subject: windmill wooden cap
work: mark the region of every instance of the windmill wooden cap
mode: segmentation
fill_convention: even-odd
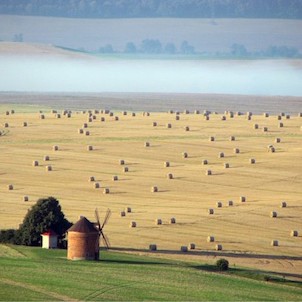
[[[94,225],[85,217],[81,217],[79,221],[75,223],[72,227],[68,229],[68,232],[72,232],[87,233],[98,233],[98,231]]]

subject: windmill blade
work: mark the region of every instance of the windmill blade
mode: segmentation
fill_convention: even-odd
[[[111,210],[109,209],[108,208],[105,216],[104,221],[101,227],[102,230],[104,226],[108,221],[111,215]]]
[[[104,234],[102,230],[101,229],[100,233],[103,240],[107,248],[111,247],[110,246],[110,244],[107,236],[105,235]]]
[[[95,212],[95,218],[96,218],[99,230],[100,232],[101,228],[99,216],[98,210],[96,207]]]

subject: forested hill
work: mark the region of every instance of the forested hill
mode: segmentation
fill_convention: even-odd
[[[279,18],[302,19],[302,0],[63,0],[8,0],[4,1],[0,1],[0,14],[36,15],[43,16],[69,17],[90,18],[134,18],[157,17],[203,18]]]

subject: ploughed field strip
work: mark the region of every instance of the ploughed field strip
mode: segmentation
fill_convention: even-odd
[[[302,249],[301,237],[302,193],[302,118],[300,113],[290,115],[254,115],[250,113],[239,114],[231,112],[211,113],[202,110],[193,112],[112,112],[107,110],[75,111],[46,111],[34,113],[20,113],[16,110],[0,113],[0,175],[0,229],[18,227],[30,206],[40,197],[53,196],[59,199],[64,211],[70,220],[76,222],[81,214],[93,220],[95,207],[101,212],[109,208],[113,211],[107,231],[112,247],[176,251],[180,250],[246,252],[274,255],[300,256]]]

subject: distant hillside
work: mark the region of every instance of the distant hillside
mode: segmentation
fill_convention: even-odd
[[[0,14],[10,14],[63,17],[98,18],[130,18],[163,17],[198,18],[277,18],[302,19],[302,0],[118,0],[63,0],[9,0],[0,2]]]

